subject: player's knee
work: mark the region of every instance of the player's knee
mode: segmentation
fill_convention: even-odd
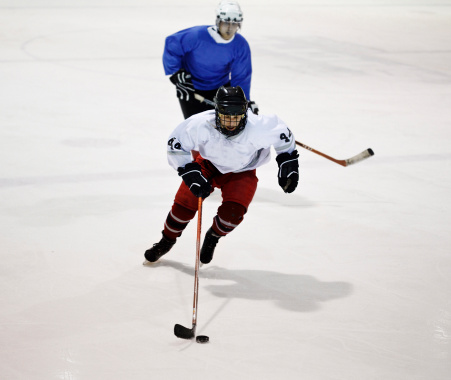
[[[245,212],[247,211],[245,207],[237,203],[233,202],[224,202],[218,209],[218,215],[220,219],[235,226],[239,224],[243,220]]]

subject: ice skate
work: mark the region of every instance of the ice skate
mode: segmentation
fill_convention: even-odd
[[[214,251],[219,239],[221,236],[216,234],[212,228],[210,228],[207,232],[203,243],[200,255],[200,260],[202,264],[206,264],[210,263],[213,257]]]
[[[146,260],[143,264],[145,265],[147,261],[148,262],[152,263],[157,261],[158,260],[169,251],[173,246],[175,244],[176,240],[172,240],[168,238],[162,233],[162,238],[159,242],[154,244],[150,249],[146,250],[144,255]]]

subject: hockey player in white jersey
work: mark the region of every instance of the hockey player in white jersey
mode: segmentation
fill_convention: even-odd
[[[295,138],[286,124],[275,115],[264,115],[258,116],[248,111],[249,104],[241,87],[221,87],[217,92],[215,98],[215,110],[207,111],[194,115],[183,122],[170,134],[167,148],[168,162],[176,170],[183,180],[175,197],[174,204],[165,221],[161,240],[145,252],[145,259],[150,262],[155,262],[171,249],[197,211],[199,197],[205,198],[218,187],[222,193],[222,202],[210,228],[205,236],[200,255],[201,262],[205,264],[210,262],[219,239],[227,235],[241,223],[255,193],[257,186],[256,168],[270,161],[270,150],[273,146],[277,155],[276,160],[279,166],[278,181],[284,192],[291,193],[296,189],[299,179],[298,166],[298,154],[295,148]],[[190,150],[200,151],[200,155],[192,162]]]

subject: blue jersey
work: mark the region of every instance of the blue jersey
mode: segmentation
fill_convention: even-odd
[[[214,90],[230,81],[231,86],[240,86],[250,100],[250,86],[252,71],[250,47],[244,37],[239,34],[235,34],[232,40],[227,41],[222,39],[214,27],[204,26],[196,26],[178,32],[166,38],[163,59],[164,70],[166,75],[171,75],[182,68],[191,73],[194,87],[200,90]]]

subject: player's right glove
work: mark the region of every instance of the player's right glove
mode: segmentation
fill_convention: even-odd
[[[195,90],[191,78],[191,74],[184,69],[180,69],[179,71],[174,74],[169,78],[172,83],[176,86],[177,92],[177,97],[181,99],[187,101],[192,101],[194,98],[194,94]]]
[[[201,171],[201,166],[197,162],[188,163],[184,168],[180,167],[177,169],[179,174],[182,178],[184,182],[195,196],[204,198],[208,197],[212,189],[211,185],[207,179],[203,175]]]
[[[285,152],[286,153],[279,154],[276,158],[279,168],[278,176],[278,180],[279,184],[286,193],[292,193],[296,189],[299,179],[299,173],[298,171],[299,167],[298,158],[299,156],[297,150],[295,150],[291,153]]]

